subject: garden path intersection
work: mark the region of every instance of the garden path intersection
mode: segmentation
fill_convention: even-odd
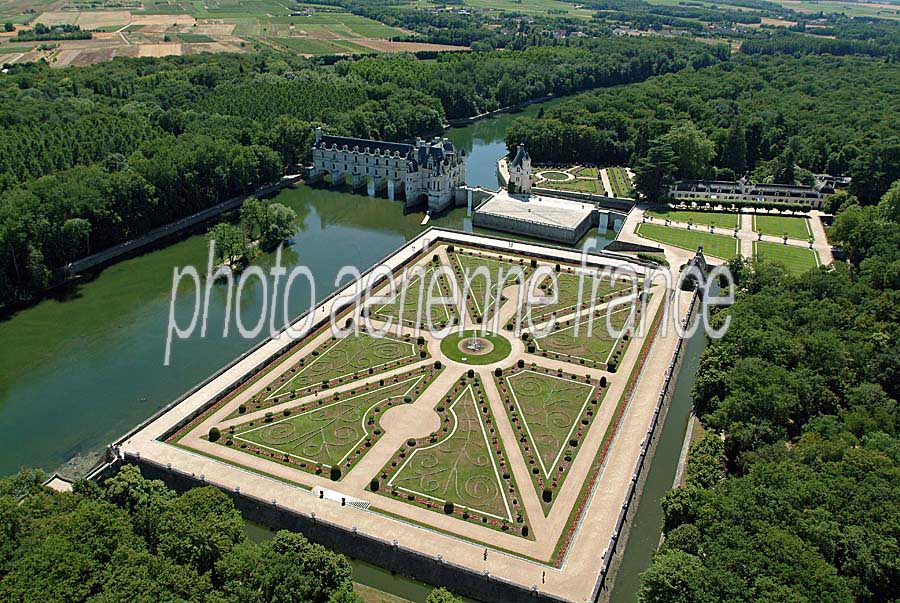
[[[431,228],[385,260],[395,286],[385,281],[371,288],[349,286],[312,310],[318,321],[308,336],[293,342],[284,332],[254,350],[160,414],[120,444],[119,453],[199,476],[206,482],[240,491],[369,536],[471,569],[571,601],[588,601],[598,580],[603,550],[612,534],[680,334],[671,325],[684,317],[692,293],[656,281],[639,297],[631,325],[624,318],[633,300],[631,284],[620,279],[596,290],[586,309],[568,286],[555,286],[549,278],[576,275],[582,260],[580,252]],[[447,311],[430,312],[455,333],[485,330],[485,348],[466,355],[466,346],[456,345],[457,354],[444,354],[440,339],[408,318],[388,324],[402,308],[418,308],[420,299],[396,299],[404,291],[403,272],[414,265],[445,276],[435,288],[452,300]],[[478,284],[464,268],[487,264],[516,269],[520,276],[505,280],[498,292]],[[538,324],[515,325],[523,289],[534,295],[557,312],[552,329],[546,312],[531,310]],[[591,268],[626,268],[643,277],[651,268],[621,255],[588,256]],[[340,325],[360,326],[358,333],[335,340],[327,317],[334,311]],[[376,344],[372,332],[390,327],[387,343]],[[624,331],[607,334],[605,315]],[[497,303],[485,309],[484,294]],[[343,507],[341,496],[355,504]]]

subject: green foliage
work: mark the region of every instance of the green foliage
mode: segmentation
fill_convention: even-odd
[[[900,224],[886,219],[879,208],[850,205],[837,216],[829,237],[848,251],[851,266],[790,276],[780,268],[739,259],[730,262],[740,292],[734,305],[714,315],[714,325],[730,318],[728,334],[710,344],[702,356],[693,393],[695,410],[709,431],[691,448],[685,485],[668,493],[663,500],[666,543],[642,578],[641,601],[855,601],[865,603],[897,599],[900,594],[900,575],[897,570],[900,498],[900,415],[896,402],[900,393],[900,316],[895,302],[900,285]]]
[[[425,603],[462,603],[462,598],[454,595],[444,587],[432,589],[425,601]]]
[[[699,173],[721,179],[736,179],[761,167],[759,174],[773,181],[797,180],[803,173],[793,172],[794,162],[814,173],[846,174],[853,177],[852,192],[864,203],[875,203],[900,175],[900,116],[889,107],[900,78],[900,63],[855,56],[736,56],[729,61],[701,69],[686,69],[635,84],[583,94],[548,110],[542,118],[519,118],[507,132],[507,145],[525,142],[534,161],[590,162],[602,165],[631,164],[639,176],[638,189],[652,200],[659,198],[660,182],[666,178]],[[685,141],[681,148],[704,148],[699,158],[686,153],[681,163],[672,138]],[[709,141],[714,144],[715,154],[707,162]]]
[[[90,601],[94,603],[117,603],[123,601],[161,601],[257,603],[276,601],[307,601],[311,603],[361,603],[352,591],[350,563],[345,557],[309,543],[303,536],[282,531],[263,545],[245,540],[242,519],[228,498],[215,488],[199,488],[178,496],[158,481],[146,480],[135,467],[127,466],[100,486],[92,482],[77,482],[72,493],[57,493],[40,485],[45,476],[29,470],[0,481],[0,601]]]

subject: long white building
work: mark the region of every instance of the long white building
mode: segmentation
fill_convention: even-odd
[[[463,149],[457,150],[447,138],[434,138],[430,143],[417,138],[415,144],[397,143],[326,135],[317,127],[315,144],[312,149],[313,163],[312,179],[329,180],[335,185],[347,183],[355,188],[367,187],[369,195],[374,195],[376,190],[386,190],[389,199],[405,198],[407,207],[412,208],[427,204],[429,211],[440,211],[465,200],[465,191],[459,187],[466,184],[465,164],[466,154]]]

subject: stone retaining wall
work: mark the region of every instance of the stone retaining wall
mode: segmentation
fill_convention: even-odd
[[[566,603],[566,600],[540,591],[536,585],[529,590],[500,578],[476,572],[464,567],[406,548],[395,541],[391,542],[317,518],[314,513],[306,514],[279,506],[277,501],[267,501],[232,488],[207,481],[201,476],[190,474],[126,453],[125,462],[138,466],[144,478],[161,480],[179,493],[197,487],[211,485],[217,487],[229,496],[244,518],[271,528],[288,530],[302,534],[312,541],[356,559],[360,559],[399,574],[437,586],[442,586],[459,595],[486,602],[533,603]],[[309,495],[298,488],[298,496]]]
[[[641,446],[641,451],[635,466],[625,500],[621,508],[610,542],[604,555],[600,573],[590,600],[595,603],[609,603],[615,576],[622,559],[619,549],[624,552],[629,533],[630,524],[638,505],[648,471],[645,471],[646,460],[653,458],[661,430],[664,423],[682,362],[685,340],[682,336],[677,343],[675,351],[667,369],[663,386],[659,395],[650,426]],[[700,294],[698,289],[694,292],[683,326],[687,327],[693,321]]]

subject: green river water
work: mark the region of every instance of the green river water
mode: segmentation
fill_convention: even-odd
[[[194,265],[202,275],[206,271],[207,249],[203,235],[197,235],[111,266],[56,298],[47,299],[0,322],[0,443],[0,476],[26,466],[77,474],[91,465],[103,447],[266,336],[267,328],[252,342],[239,337],[233,316],[227,337],[223,338],[225,286],[214,287],[210,296],[207,336],[173,341],[170,366],[163,364],[174,267]],[[363,271],[427,227],[420,226],[423,213],[404,214],[399,202],[301,186],[279,193],[277,200],[295,209],[301,219],[291,245],[286,247],[281,262],[288,270],[297,265],[307,265],[317,281],[316,299],[321,299],[335,289],[335,277],[342,266],[353,265]],[[531,106],[518,115],[504,115],[450,131],[445,135],[469,152],[467,174],[469,183],[497,189],[496,160],[505,153],[504,135],[508,124],[520,114],[532,114],[559,101]],[[614,600],[633,601],[637,577],[659,538],[659,516],[649,515],[646,523],[647,537],[631,538],[647,550],[630,566],[631,543],[621,573],[620,583],[630,582]],[[357,581],[419,602],[429,589],[365,564],[357,564]],[[670,487],[688,409],[674,413],[674,405],[665,429],[674,424],[672,451],[661,446],[653,467],[665,459],[663,474],[650,481],[661,493]],[[255,323],[265,302],[262,283],[252,278],[243,292],[239,312],[249,327]],[[194,308],[193,288],[182,287],[173,310],[181,325],[187,325]],[[429,225],[472,231],[464,207],[432,220]],[[292,317],[308,308],[310,293],[301,279],[294,284],[287,311]],[[255,262],[267,271],[275,262],[274,254],[264,254]],[[658,508],[658,496],[645,496],[641,508]],[[275,316],[284,315],[279,303]]]

